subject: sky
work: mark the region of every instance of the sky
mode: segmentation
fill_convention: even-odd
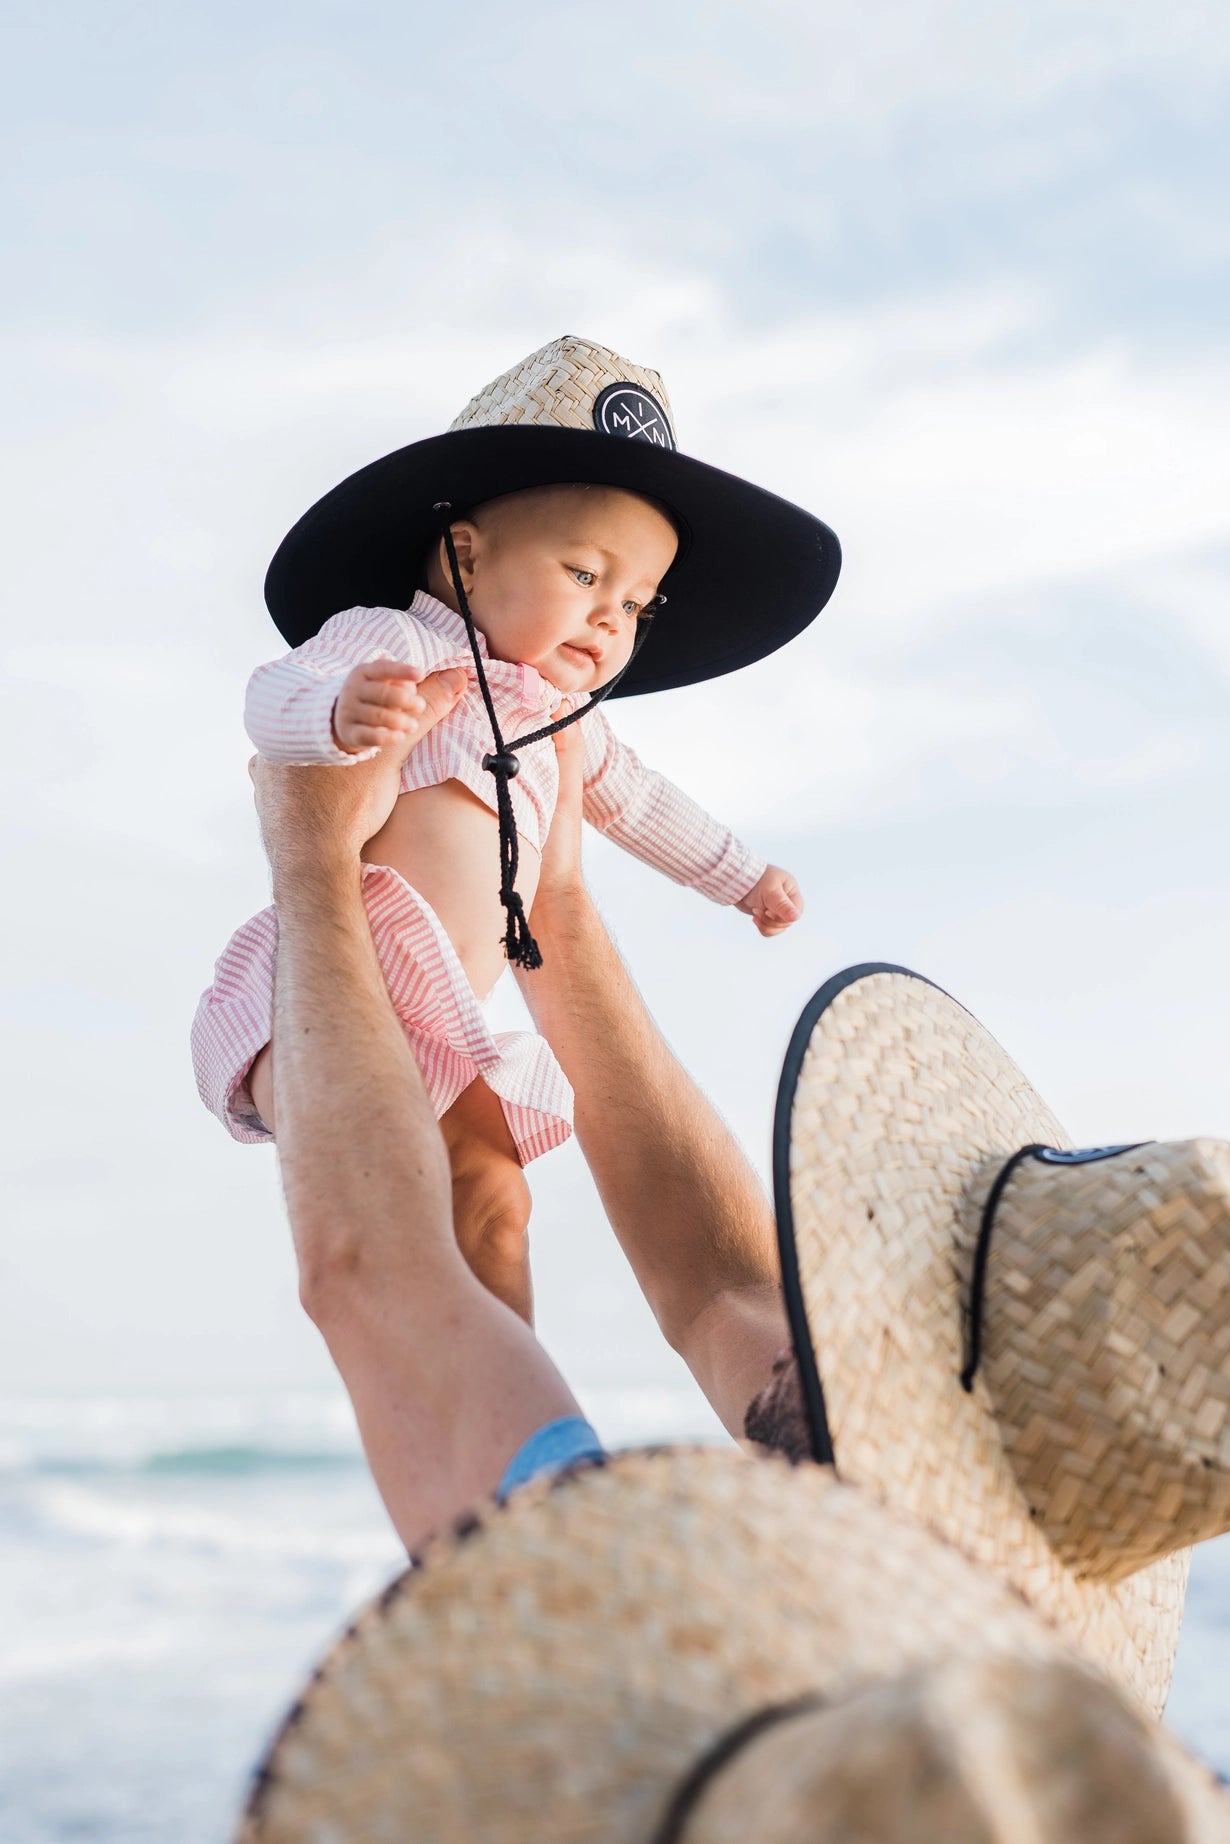
[[[5,904],[0,926],[4,1231],[0,1246],[0,1387],[300,1384],[329,1376],[322,1348],[298,1308],[272,1153],[233,1145],[195,1099],[186,1029],[216,953],[268,892],[244,773],[243,688],[251,667],[280,649],[260,595],[267,559],[302,510],[357,465],[442,427],[487,380],[565,330],[604,342],[665,374],[684,448],[813,509],[839,532],[846,564],[831,606],[788,650],[722,682],[617,706],[619,733],[803,882],[806,918],[777,942],[594,840],[587,863],[603,909],[662,1028],[764,1171],[777,1072],[796,1015],[821,980],[850,962],[888,958],[936,979],[995,1031],[1081,1143],[1230,1132],[1227,816],[1230,664],[1229,14],[1214,4],[757,0],[758,4],[476,5],[30,5],[11,0],[0,33],[4,208],[10,284],[0,297]],[[576,1384],[679,1378],[615,1250],[580,1159],[570,1148],[530,1168],[542,1336]],[[518,1020],[516,994],[499,992],[496,1022]]]

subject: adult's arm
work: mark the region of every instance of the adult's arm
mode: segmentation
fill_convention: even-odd
[[[321,1331],[350,1395],[372,1473],[400,1537],[411,1548],[493,1490],[514,1451],[543,1422],[578,1412],[575,1400],[528,1327],[477,1283],[458,1250],[453,1232],[449,1166],[424,1082],[388,999],[361,899],[360,847],[383,825],[397,795],[400,756],[389,749],[348,769],[284,767],[258,761],[253,774],[279,921],[273,1060],[281,1172],[297,1257],[302,1303]],[[455,699],[438,679],[423,686],[439,717]]]
[[[788,1341],[772,1210],[754,1172],[720,1117],[665,1044],[584,887],[580,865],[581,745],[574,727],[557,738],[561,775],[560,797],[544,857],[531,921],[545,961],[541,969],[517,977],[536,1023],[549,1041],[575,1091],[575,1130],[610,1222],[664,1334],[688,1365],[727,1430],[740,1437],[747,1405],[769,1380],[775,1356]]]

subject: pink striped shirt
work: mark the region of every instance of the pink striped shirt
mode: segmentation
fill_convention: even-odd
[[[492,1033],[447,934],[430,907],[391,867],[363,864],[362,893],[374,944],[391,1000],[418,1063],[438,1119],[473,1081],[481,1077],[498,1097],[523,1165],[569,1138],[572,1128],[572,1090],[544,1039],[532,1032]],[[246,1080],[251,1064],[271,1035],[278,928],[276,911],[270,905],[237,930],[216,963],[213,982],[201,997],[192,1028],[192,1056],[200,1097],[239,1142],[266,1143],[271,1137],[256,1111]]]
[[[363,866],[363,897],[386,984],[439,1116],[480,1077],[498,1097],[523,1164],[561,1143],[571,1133],[573,1093],[545,1040],[533,1033],[492,1033],[451,942],[428,902],[391,867]],[[494,782],[480,764],[494,744],[462,622],[448,607],[420,591],[409,610],[353,609],[332,617],[315,638],[284,658],[258,669],[249,686],[245,721],[251,738],[266,758],[287,763],[345,765],[362,758],[339,750],[333,741],[332,714],[341,685],[354,665],[384,657],[433,669],[461,666],[470,680],[466,697],[409,756],[401,774],[405,791],[458,779],[494,810]],[[584,817],[608,837],[668,876],[725,905],[740,900],[766,868],[732,833],[617,740],[601,709],[580,723],[585,740]],[[225,948],[197,1011],[192,1033],[193,1062],[201,1097],[237,1140],[255,1142],[271,1138],[255,1109],[247,1080],[252,1062],[270,1037],[278,928],[272,906],[242,925]],[[507,742],[576,707],[581,698],[562,694],[530,667],[491,659],[480,639],[493,700]],[[559,764],[549,738],[523,751],[521,773],[509,784],[518,829],[540,851],[555,811]]]
[[[346,676],[358,664],[385,657],[431,670],[461,666],[470,683],[461,704],[409,755],[401,775],[405,791],[458,779],[494,811],[494,782],[481,761],[494,745],[461,617],[421,590],[407,611],[357,608],[334,615],[313,639],[286,656],[258,669],[249,683],[245,714],[248,735],[265,758],[284,763],[345,765],[364,758],[338,749],[332,735],[333,708]],[[689,885],[719,904],[733,904],[746,895],[766,869],[765,862],[665,777],[651,770],[614,733],[602,708],[579,723],[585,742],[584,818],[612,841],[680,884]],[[531,666],[492,659],[480,634],[479,645],[497,713],[507,742],[583,704],[580,695],[562,694]],[[541,852],[553,816],[558,790],[558,764],[549,738],[521,753],[521,772],[509,785],[518,829],[530,845]]]

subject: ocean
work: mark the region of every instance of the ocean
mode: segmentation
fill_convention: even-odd
[[[18,1844],[226,1844],[261,1746],[309,1668],[356,1607],[401,1567],[404,1560],[362,1463],[347,1404],[340,1392],[325,1389],[217,1394],[11,1396],[0,1400],[0,1840]],[[1230,1700],[1226,1661],[1230,1622],[1230,1538],[1198,1551],[1168,1720],[1211,1764],[1230,1774]],[[612,1445],[667,1439],[724,1439],[704,1405],[688,1390],[605,1388],[580,1392],[586,1409]]]

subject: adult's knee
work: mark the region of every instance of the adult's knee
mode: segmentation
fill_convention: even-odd
[[[498,1167],[489,1167],[471,1179],[462,1179],[455,1188],[454,1200],[458,1238],[466,1257],[485,1255],[513,1260],[523,1254],[526,1246],[532,1203],[530,1189],[522,1170],[509,1162],[501,1162]]]

